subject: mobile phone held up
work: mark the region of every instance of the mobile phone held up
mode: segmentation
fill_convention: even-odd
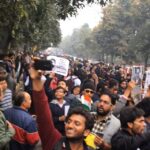
[[[37,60],[39,59],[35,60],[34,61],[33,67],[37,70],[41,70],[45,71],[45,70],[49,71],[52,70],[53,66],[54,67],[52,63],[52,61],[48,60]]]
[[[97,132],[96,135],[100,137],[103,137],[104,134],[101,132]]]

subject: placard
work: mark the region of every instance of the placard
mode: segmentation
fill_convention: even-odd
[[[146,77],[144,87],[144,97],[147,92],[148,88],[150,85],[150,70],[149,70],[147,71],[146,72]]]
[[[140,100],[141,102],[142,96],[142,83],[144,71],[144,66],[133,66],[132,69],[132,73],[131,80],[134,80],[136,83],[136,87],[132,90],[131,95],[136,105]]]
[[[53,56],[49,56],[48,55],[47,60],[51,60],[54,66],[52,70],[54,72],[61,75],[66,76],[67,76],[69,67],[69,60],[66,59],[61,57]]]

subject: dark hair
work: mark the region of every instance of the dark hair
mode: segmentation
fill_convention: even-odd
[[[7,76],[3,76],[5,75],[1,76],[0,77],[0,81],[6,81],[7,80]]]
[[[21,105],[25,99],[24,93],[25,92],[21,91],[15,95],[14,100],[14,105],[17,106],[21,106]]]
[[[80,88],[81,91],[81,86],[79,85],[75,85],[77,86],[73,86],[72,90],[71,88],[71,92],[72,94],[75,88]]]
[[[90,80],[86,80],[81,86],[81,91],[84,91],[86,89],[90,89],[94,91],[95,91],[96,87],[95,88],[94,82],[93,82]]]
[[[109,82],[109,87],[110,89],[113,88],[113,87],[118,85],[118,81],[114,79],[111,79]]]
[[[84,109],[82,109],[84,108],[79,106],[77,107],[76,107],[69,111],[69,112],[66,118],[66,120],[67,122],[69,118],[73,115],[74,115],[74,114],[83,116],[86,120],[85,124],[85,128],[91,130],[92,130],[94,123],[94,119],[92,115],[91,116],[90,112]]]
[[[122,82],[127,82],[127,80],[125,79],[121,79],[119,83],[120,84],[124,83]]]
[[[15,56],[15,53],[14,52],[10,52],[7,56],[10,57]]]
[[[150,97],[145,97],[142,101],[137,104],[136,107],[142,109],[145,113],[144,117],[149,117],[150,115]]]
[[[63,82],[66,83],[66,84],[68,87],[67,82],[67,81],[63,79],[59,80],[57,86],[59,83],[59,82]]]
[[[62,89],[64,92],[65,94],[67,92],[64,88],[59,86],[60,87],[58,87],[53,91],[55,92],[60,89]]]
[[[128,124],[129,122],[133,122],[138,118],[144,116],[144,111],[143,110],[136,107],[126,107],[122,109],[120,113],[120,117],[121,127],[124,128],[128,128]]]
[[[0,81],[8,80],[7,79],[7,75],[8,75],[4,67],[0,66]]]
[[[101,79],[97,85],[97,92],[103,93],[106,89],[105,86],[108,86],[108,83],[103,79]]]
[[[101,98],[102,95],[106,95],[110,97],[112,105],[115,105],[117,100],[119,99],[118,95],[114,94],[111,94],[108,90],[104,92],[100,95]]]

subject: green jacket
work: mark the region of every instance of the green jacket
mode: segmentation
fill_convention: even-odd
[[[15,134],[15,130],[13,128],[9,128],[6,122],[6,120],[2,112],[0,110],[0,150],[8,150],[9,145],[9,141],[10,141],[12,136]]]

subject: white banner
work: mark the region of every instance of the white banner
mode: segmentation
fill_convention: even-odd
[[[61,75],[66,76],[67,76],[69,67],[69,60],[67,60],[67,59],[55,56],[49,56],[48,55],[47,60],[51,60],[54,66],[52,70],[54,72]]]

